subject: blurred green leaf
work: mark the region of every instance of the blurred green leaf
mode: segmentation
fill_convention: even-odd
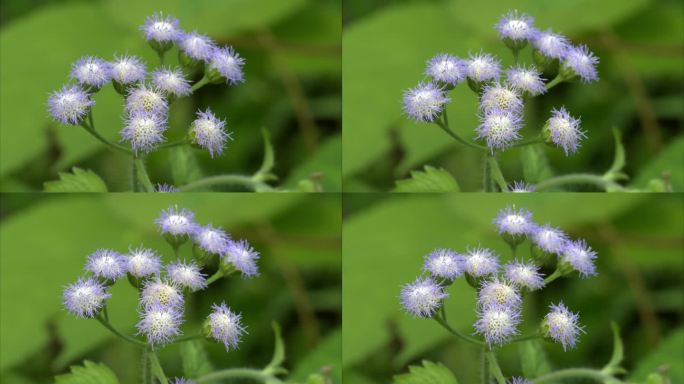
[[[342,190],[341,171],[340,166],[341,162],[342,144],[341,134],[330,139],[321,145],[317,152],[310,157],[307,161],[297,167],[289,176],[284,184],[285,187],[290,188],[296,187],[298,182],[312,177],[316,179],[320,176],[320,184],[324,192],[337,192]]]
[[[272,374],[276,374],[283,371],[281,366],[285,359],[285,348],[281,332],[281,327],[276,321],[272,322],[272,327],[274,335],[274,350],[271,361],[268,365],[264,370],[269,372]]]
[[[85,170],[75,167],[72,168],[72,173],[64,172],[59,173],[60,180],[47,182],[44,183],[44,192],[62,192],[67,193],[90,192],[108,192],[107,187],[102,179],[94,172],[90,170]]]
[[[119,382],[115,375],[108,367],[101,363],[97,364],[86,360],[83,367],[81,366],[71,366],[71,373],[62,375],[56,376],[56,384],[118,384]]]
[[[315,349],[298,363],[289,378],[291,380],[304,380],[309,374],[318,373],[324,370],[329,373],[332,379],[332,383],[338,384],[342,384],[341,359],[342,337],[342,332],[338,330],[328,335]]]
[[[423,366],[410,366],[409,369],[410,373],[403,374],[394,376],[393,381],[394,384],[457,384],[458,382],[451,371],[441,363],[433,363],[424,359]]]
[[[614,374],[620,373],[621,374],[625,372],[623,368],[619,367],[624,357],[624,349],[619,327],[616,322],[611,322],[611,327],[613,334],[613,351],[610,360],[606,365],[607,366],[603,369]]]
[[[521,148],[520,152],[524,178],[527,183],[535,184],[541,181],[549,178],[553,176],[553,172],[549,164],[548,159],[544,151],[544,146],[540,145],[529,145]]]
[[[518,347],[523,375],[530,378],[538,377],[551,371],[551,367],[548,361],[541,342],[538,340],[530,340],[519,343]]]
[[[631,186],[638,188],[642,188],[646,187],[649,181],[653,179],[658,179],[662,178],[664,173],[668,174],[667,178],[672,188],[672,192],[679,192],[684,191],[684,136],[681,135],[676,138],[653,160],[640,169]]]
[[[684,328],[679,328],[671,333],[662,343],[657,349],[637,364],[629,379],[637,381],[646,379],[649,374],[657,372],[661,369],[666,372],[672,383],[680,383],[684,382],[684,364],[681,363],[684,361]]]
[[[273,147],[271,141],[270,133],[266,128],[262,128],[261,130],[263,141],[263,146],[264,150],[262,164],[260,168],[256,174],[269,175],[274,165],[275,161],[275,155]]]
[[[401,180],[397,180],[394,192],[417,193],[442,192],[458,192],[459,188],[458,184],[451,174],[441,168],[437,169],[428,165],[424,167],[425,171],[410,171],[410,179]]]
[[[614,126],[612,130],[615,144],[614,159],[612,164],[610,168],[606,173],[615,175],[620,174],[626,163],[626,158],[624,146],[622,142],[622,136],[620,131]]]
[[[183,372],[185,377],[191,379],[199,377],[212,371],[213,368],[203,343],[199,340],[189,340],[191,341],[184,342],[180,344],[180,355],[183,367]]]
[[[203,173],[193,152],[193,149],[186,145],[169,148],[169,154],[170,166],[174,185],[181,186],[195,180],[202,178]]]

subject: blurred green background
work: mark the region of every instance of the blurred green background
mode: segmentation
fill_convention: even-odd
[[[182,29],[207,34],[221,44],[231,44],[246,60],[246,83],[230,87],[214,85],[202,88],[194,97],[180,100],[173,104],[167,140],[179,139],[191,122],[197,109],[209,107],[218,115],[226,118],[234,139],[223,156],[212,160],[206,151],[192,150],[190,156],[167,150],[154,153],[148,161],[153,182],[173,183],[184,177],[192,179],[222,173],[251,174],[259,168],[263,151],[260,129],[264,127],[271,132],[276,152],[276,173],[280,178],[278,184],[290,188],[314,174],[325,191],[339,191],[341,187],[340,165],[341,161],[341,6],[339,0],[165,0],[8,0],[1,3],[0,56],[0,191],[41,191],[43,181],[57,179],[57,172],[75,166],[92,169],[103,177],[112,191],[130,190],[130,163],[127,157],[107,150],[80,127],[60,126],[49,118],[46,108],[48,94],[67,81],[71,63],[85,55],[95,55],[111,61],[114,53],[127,53],[142,56],[152,69],[159,61],[138,30],[148,15],[160,11],[178,17]],[[94,114],[96,127],[109,139],[118,141],[122,115],[121,98],[110,86],[97,93]],[[185,175],[172,174],[171,169],[179,170],[179,163],[197,162],[203,171],[199,174]],[[175,65],[176,51],[174,47],[171,63]]]
[[[584,238],[598,253],[597,268],[599,275],[587,280],[562,278],[543,290],[526,296],[524,305],[522,334],[529,334],[550,303],[561,300],[580,314],[586,333],[580,337],[577,348],[564,353],[559,344],[544,342],[543,348],[553,369],[584,366],[599,368],[609,361],[612,350],[611,320],[619,324],[625,345],[624,367],[628,370],[630,380],[644,379],[647,374],[662,366],[669,371],[673,383],[684,383],[684,209],[681,195],[627,194],[547,194],[513,195],[473,194],[386,197],[358,194],[347,195],[344,199],[343,250],[343,356],[345,381],[361,384],[387,383],[394,374],[406,372],[408,364],[419,364],[422,359],[442,362],[452,370],[461,383],[479,382],[479,350],[451,336],[434,321],[410,317],[401,309],[399,296],[402,285],[412,282],[421,272],[424,255],[439,247],[447,247],[463,253],[467,245],[488,247],[496,251],[504,262],[511,259],[509,247],[497,234],[492,222],[498,211],[510,203],[533,211],[535,221],[560,226],[574,238]],[[446,303],[447,315],[454,328],[470,335],[475,317],[475,292],[462,278],[448,290],[450,297]],[[501,368],[507,377],[522,374],[517,345],[502,347],[500,355]],[[528,244],[520,246],[519,256],[527,257]]]
[[[343,174],[345,191],[390,190],[395,180],[407,177],[410,169],[421,169],[424,164],[443,167],[455,177],[463,190],[472,191],[481,189],[481,160],[477,152],[457,144],[434,124],[414,123],[401,114],[402,92],[422,81],[425,62],[436,54],[446,52],[462,57],[481,50],[500,56],[504,67],[512,64],[512,55],[498,38],[493,26],[506,11],[516,9],[534,16],[536,26],[565,34],[576,44],[584,43],[600,58],[599,73],[602,81],[588,85],[562,85],[527,103],[527,126],[522,135],[531,139],[547,118],[551,107],[565,105],[572,114],[581,118],[588,137],[577,154],[566,158],[560,149],[543,149],[550,166],[545,175],[583,172],[604,173],[610,166],[614,150],[611,127],[617,127],[622,133],[627,151],[627,172],[631,177],[628,185],[643,188],[652,179],[666,175],[675,191],[684,190],[684,137],[681,130],[684,117],[684,3],[680,0],[569,0],[547,1],[525,0],[427,0],[345,0],[343,10],[344,29],[343,38]],[[452,100],[448,108],[452,128],[463,136],[472,137],[477,124],[477,102],[475,94],[463,84],[451,92]],[[526,150],[512,149],[501,155],[502,171],[509,181],[523,179],[521,158],[534,156]],[[522,62],[530,62],[530,47],[520,53]]]
[[[138,384],[140,375],[140,357],[137,349],[115,337],[94,320],[77,319],[66,312],[61,303],[63,287],[82,275],[86,256],[96,249],[104,247],[124,252],[130,247],[143,244],[159,251],[165,263],[172,259],[172,250],[157,232],[154,220],[162,210],[173,204],[193,210],[199,223],[221,226],[235,237],[247,239],[261,254],[260,266],[261,276],[247,280],[236,277],[221,280],[199,294],[186,308],[186,323],[182,328],[187,335],[196,332],[213,302],[227,301],[233,309],[241,312],[249,334],[244,337],[238,350],[227,353],[221,345],[206,342],[210,361],[217,369],[243,366],[261,368],[270,361],[273,350],[272,319],[282,324],[287,358],[285,365],[291,372],[290,378],[302,381],[311,373],[329,368],[334,383],[341,383],[341,252],[340,248],[341,208],[339,196],[295,194],[213,194],[151,195],[113,194],[98,196],[77,195],[3,194],[1,204],[0,254],[0,382],[11,384],[47,383],[55,373],[64,372],[71,364],[81,364],[82,359],[105,363],[115,371],[121,383]],[[131,334],[137,321],[136,292],[124,279],[113,286],[109,309],[113,325]],[[178,346],[174,345],[161,350],[160,358],[168,374],[174,376],[182,374]],[[190,248],[186,245],[181,248],[182,257],[191,258]]]

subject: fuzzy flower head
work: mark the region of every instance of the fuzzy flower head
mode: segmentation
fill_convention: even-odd
[[[550,311],[544,318],[542,325],[545,335],[553,340],[562,344],[564,351],[573,348],[580,333],[584,332],[583,327],[579,325],[579,318],[578,314],[571,312],[562,302],[559,304],[550,304]]]
[[[533,47],[544,56],[553,59],[560,59],[564,58],[570,46],[568,39],[564,36],[553,32],[550,29],[545,31],[536,33],[533,40]]]
[[[535,34],[534,19],[530,16],[526,14],[518,14],[516,10],[503,16],[495,26],[501,39],[509,39],[517,42],[520,41],[524,41],[532,38]]]
[[[477,278],[496,273],[499,267],[498,257],[490,250],[485,248],[477,247],[468,249],[465,256],[464,269],[470,275]]]
[[[93,278],[82,279],[81,279],[65,288],[63,296],[63,301],[64,305],[69,312],[75,316],[83,318],[94,318],[104,305],[105,300],[112,296],[105,291],[105,286]]]
[[[466,62],[467,68],[467,76],[472,80],[476,82],[483,82],[495,80],[499,77],[500,71],[500,62],[493,55],[480,53],[475,55],[471,54],[468,61]]]
[[[532,384],[530,381],[524,378],[520,377],[512,377],[508,382],[507,380],[507,384]]]
[[[225,262],[230,264],[242,273],[243,277],[251,277],[258,276],[259,274],[257,263],[260,256],[258,252],[245,240],[241,240],[237,241],[230,241],[228,247],[227,247],[223,256]]]
[[[528,193],[533,192],[537,189],[534,186],[523,181],[514,181],[513,185],[509,185],[509,192],[516,193]]]
[[[195,31],[183,34],[179,41],[179,46],[183,53],[192,59],[205,61],[209,59],[216,47],[214,42],[207,36],[200,34]]]
[[[124,85],[143,81],[146,74],[146,67],[140,59],[134,56],[123,55],[116,57],[114,61],[110,64],[112,80]]]
[[[184,303],[184,299],[182,294],[175,284],[156,278],[158,279],[146,281],[141,292],[140,303],[143,308],[147,309],[152,307],[155,305],[160,305],[166,307],[182,308]]]
[[[141,321],[136,324],[139,334],[145,335],[148,343],[153,346],[160,345],[165,345],[181,334],[180,327],[183,321],[182,312],[177,308],[155,304],[144,310],[141,315]]]
[[[426,83],[421,83],[416,87],[405,91],[403,97],[403,111],[411,118],[420,122],[433,122],[442,111],[444,107],[450,100],[442,89],[434,83],[430,82]]]
[[[534,224],[532,221],[532,213],[529,211],[523,208],[516,210],[514,206],[500,210],[497,216],[494,220],[494,223],[497,227],[499,234],[507,234],[513,236],[521,236],[531,233],[534,228]]]
[[[221,228],[214,228],[210,223],[209,225],[197,228],[194,234],[194,241],[201,249],[210,254],[214,254],[223,255],[227,250],[230,245],[231,239]]]
[[[213,81],[223,78],[227,84],[235,84],[245,82],[243,68],[245,61],[232,47],[214,48],[209,61],[208,71],[215,71],[214,74],[209,74]]]
[[[161,264],[160,258],[153,250],[140,247],[135,249],[131,249],[126,257],[127,257],[127,272],[136,278],[141,278],[153,275],[159,275]]]
[[[200,268],[196,263],[192,262],[187,263],[183,261],[179,261],[169,264],[166,268],[168,277],[172,283],[181,287],[188,288],[193,291],[200,290],[206,288],[206,275],[202,274]]]
[[[448,249],[436,249],[425,257],[424,270],[432,275],[433,277],[438,278],[453,280],[460,276],[464,273],[463,266],[463,257]]]
[[[508,86],[503,86],[497,82],[484,87],[480,100],[480,105],[481,111],[485,114],[496,110],[507,111],[518,114],[523,109],[523,101],[521,96],[515,90]]]
[[[88,93],[83,90],[80,86],[73,85],[71,86],[65,86],[61,89],[52,93],[49,97],[48,102],[48,110],[53,119],[62,124],[76,125],[80,123],[88,112],[91,106],[95,104]]]
[[[165,69],[163,68],[152,73],[152,82],[156,88],[168,95],[173,95],[177,97],[186,96],[192,93],[191,86],[180,68],[172,69]]]
[[[192,235],[194,232],[197,225],[195,222],[195,216],[193,212],[184,208],[179,210],[177,206],[170,206],[167,210],[163,210],[160,217],[155,220],[161,234],[169,234],[173,236],[177,236]]]
[[[474,325],[477,334],[484,336],[485,340],[490,346],[494,344],[501,345],[505,343],[518,333],[517,327],[520,322],[520,313],[518,309],[514,307],[499,305],[489,305],[491,306],[481,307],[478,314],[478,319]]]
[[[580,140],[586,137],[585,133],[581,130],[580,125],[581,121],[571,116],[563,106],[559,109],[552,109],[552,115],[544,128],[544,133],[552,143],[563,149],[566,155],[574,154],[580,146]]]
[[[498,279],[498,277],[494,277],[494,279],[483,282],[478,293],[478,305],[483,308],[488,306],[497,305],[512,307],[518,307],[521,302],[521,297],[516,287],[512,284]]]
[[[191,141],[195,144],[209,151],[211,157],[222,155],[227,139],[231,139],[231,134],[225,130],[226,121],[216,117],[211,110],[207,108],[207,111],[197,111],[197,117],[192,123],[190,129]]]
[[[449,54],[440,54],[428,61],[425,73],[426,75],[431,77],[435,81],[453,86],[458,84],[465,80],[466,76],[466,67],[463,61]]]
[[[164,183],[157,183],[154,188],[154,192],[161,193],[173,193],[180,192],[180,190],[174,186]]]
[[[558,228],[553,227],[546,223],[545,225],[536,227],[533,232],[532,236],[532,240],[534,244],[546,253],[555,254],[559,254],[563,251],[568,240],[568,238],[566,234]]]
[[[147,153],[153,150],[158,144],[162,143],[165,139],[163,135],[166,129],[166,123],[163,117],[155,114],[138,112],[127,117],[124,128],[121,131],[122,140],[129,142],[132,148],[136,153],[139,152]]]
[[[125,275],[127,271],[126,260],[124,256],[112,250],[106,249],[98,249],[95,252],[88,256],[88,260],[86,264],[86,269],[98,277],[114,281]]]
[[[539,272],[539,267],[530,262],[528,263],[516,261],[507,264],[504,268],[507,281],[520,288],[526,288],[531,291],[543,288],[545,286],[543,277]]]
[[[507,69],[506,73],[506,83],[513,89],[519,92],[528,94],[534,96],[545,93],[546,89],[544,81],[539,73],[534,66],[527,67],[523,66],[518,66]]]
[[[419,317],[430,317],[442,306],[442,300],[448,297],[443,287],[430,278],[419,278],[412,283],[406,285],[402,288],[401,295],[401,300],[403,308],[410,314]]]
[[[596,67],[599,61],[599,60],[593,53],[589,51],[586,45],[581,45],[577,47],[570,47],[566,53],[562,71],[568,71],[572,74],[579,76],[581,80],[585,83],[596,81],[599,79]]]
[[[82,85],[98,89],[111,80],[111,69],[109,63],[99,58],[91,56],[87,56],[82,58],[73,64],[71,70],[70,77],[78,81]]]
[[[179,21],[173,17],[168,15],[166,17],[160,12],[147,17],[144,24],[141,28],[147,41],[153,41],[161,43],[172,43],[180,37],[182,33],[179,27]]]
[[[597,275],[595,264],[594,266],[594,261],[597,257],[597,253],[583,240],[579,240],[575,241],[568,241],[564,250],[563,249],[562,258],[563,262],[570,264],[573,268],[575,270],[579,272],[580,277],[586,278],[587,277]]]
[[[208,317],[204,327],[206,336],[224,344],[227,351],[233,350],[237,349],[241,336],[247,333],[241,323],[241,314],[232,312],[228,306],[224,303],[220,305],[213,304],[212,308],[212,312]]]
[[[125,109],[129,114],[142,113],[161,115],[166,115],[168,108],[168,103],[166,98],[160,89],[149,87],[143,84],[139,86],[131,89],[126,97]]]
[[[196,382],[191,380],[189,380],[181,377],[179,378],[175,378],[170,381],[171,384],[196,384]]]
[[[478,139],[484,139],[492,152],[497,149],[505,149],[521,138],[519,132],[522,127],[522,120],[519,114],[508,111],[494,110],[493,111],[483,114],[480,120],[480,124],[476,130]]]

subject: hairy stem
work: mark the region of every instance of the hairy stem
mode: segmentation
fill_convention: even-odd
[[[183,192],[216,185],[237,185],[245,187],[251,190],[272,190],[273,188],[251,176],[237,175],[217,175],[197,180],[178,188]]]
[[[149,357],[149,348],[146,344],[142,354],[141,360],[141,364],[142,384],[153,384],[151,375]]]
[[[232,378],[237,379],[239,378],[244,379],[251,379],[259,382],[282,383],[282,381],[275,377],[259,370],[243,368],[238,368],[234,369],[229,369],[213,372],[200,377],[195,380],[198,384],[203,383]]]
[[[506,181],[501,171],[496,158],[494,155],[486,155],[488,156],[487,160],[491,169],[490,176],[496,183],[499,187],[502,192],[508,192],[508,186]]]
[[[484,346],[485,344],[481,341],[461,333],[452,328],[447,322],[438,316],[433,316],[433,318],[449,332],[455,336],[463,340],[476,345]]]
[[[487,357],[486,352],[487,354],[487,347],[483,345],[481,355],[481,375],[482,383],[485,384],[490,384],[489,370],[488,365]]]
[[[154,376],[159,380],[160,384],[168,384],[168,380],[158,359],[155,351],[150,349],[148,356],[149,358],[151,371]]]
[[[117,330],[106,320],[101,316],[98,315],[94,318],[99,321],[103,326],[109,330],[115,335],[131,343],[141,347],[146,348],[147,344],[139,340],[124,334]]]
[[[134,156],[133,160],[134,172],[137,180],[143,188],[144,192],[154,192],[154,187],[150,180],[149,176],[146,169],[143,159],[136,156]]]
[[[532,380],[532,383],[537,384],[550,382],[554,382],[561,379],[571,379],[569,378],[578,379],[583,378],[588,379],[592,379],[596,381],[603,382],[608,380],[612,380],[615,382],[621,382],[611,376],[594,369],[580,368],[571,368],[557,371],[544,375]]]
[[[537,191],[565,185],[580,184],[585,184],[592,185],[604,190],[613,189],[624,192],[625,188],[614,182],[606,179],[599,175],[587,174],[569,174],[551,178],[540,182],[535,187]]]
[[[498,384],[506,384],[505,378],[498,364],[495,354],[491,351],[486,351],[486,358],[490,366],[490,370],[493,374]]]

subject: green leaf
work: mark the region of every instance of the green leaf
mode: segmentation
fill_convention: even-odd
[[[613,333],[614,340],[613,349],[612,355],[610,360],[607,364],[605,368],[611,372],[622,372],[623,370],[620,365],[624,357],[624,352],[623,343],[620,334],[619,326],[615,322],[611,322],[611,326]]]
[[[264,128],[261,129],[264,145],[264,155],[261,167],[257,172],[257,174],[261,174],[266,178],[265,180],[273,179],[276,177],[270,173],[275,163],[275,159],[274,150],[270,138],[270,134],[268,130]]]
[[[654,159],[649,163],[640,169],[632,184],[633,187],[640,188],[645,188],[652,179],[661,179],[665,173],[673,192],[679,192],[684,191],[684,136],[681,135],[676,138]]]
[[[97,174],[90,170],[84,170],[76,167],[72,168],[72,173],[62,172],[59,173],[60,180],[56,181],[44,182],[44,192],[63,192],[67,193],[88,192],[108,192],[107,188],[104,182]]]
[[[547,373],[551,372],[551,367],[548,361],[541,342],[538,340],[526,340],[518,344],[519,352],[523,375],[526,377],[537,377]]]
[[[108,367],[101,363],[97,364],[86,360],[83,367],[81,366],[71,366],[71,373],[55,376],[56,384],[118,384],[119,382],[115,375]]]
[[[211,362],[203,343],[199,340],[191,340],[186,342],[181,343],[180,348],[181,359],[183,367],[183,373],[186,378],[196,378],[212,371],[213,369]]]
[[[424,359],[423,366],[409,366],[409,373],[394,376],[393,381],[394,384],[458,384],[457,380],[450,370],[441,363],[433,363]]]
[[[323,192],[336,192],[342,190],[341,171],[340,167],[342,147],[342,138],[340,134],[324,142],[316,153],[290,173],[284,186],[290,188],[298,188],[300,185],[308,190],[314,190],[315,184],[319,184]],[[310,179],[315,178],[315,183]],[[301,183],[309,181],[309,183]]]
[[[644,381],[650,374],[663,370],[670,379],[672,383],[680,383],[684,382],[684,365],[680,362],[684,361],[684,328],[679,328],[671,333],[660,345],[659,347],[644,359],[639,362],[628,381]]]
[[[437,169],[427,165],[424,167],[425,171],[411,171],[411,178],[403,180],[396,181],[396,185],[395,192],[419,193],[432,192],[456,192],[460,190],[458,184],[451,174],[441,168]]]
[[[177,187],[199,179],[203,177],[203,173],[193,152],[193,149],[186,145],[175,147],[169,149],[169,155],[171,172],[174,183]]]
[[[549,164],[543,145],[529,145],[521,148],[521,163],[522,161],[524,180],[528,183],[535,184],[541,181],[549,178],[553,176],[553,172]]]
[[[337,330],[329,335],[317,346],[315,350],[299,361],[289,378],[292,380],[297,380],[301,381],[308,377],[314,376],[324,370],[332,379],[333,383],[338,384],[342,383],[341,358],[342,336],[341,330]]]
[[[281,329],[280,325],[274,321],[272,325],[275,340],[274,351],[271,362],[268,365],[263,371],[269,372],[273,375],[286,372],[281,366],[285,359],[285,350],[284,343],[282,338]]]

